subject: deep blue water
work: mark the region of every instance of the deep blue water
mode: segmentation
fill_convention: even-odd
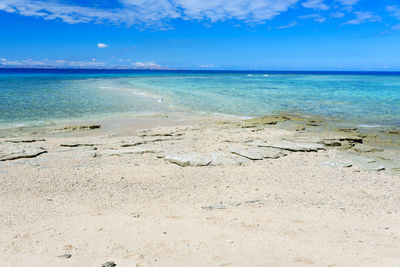
[[[253,117],[282,112],[296,112],[306,114],[312,114],[341,119],[359,124],[400,126],[400,72],[312,72],[272,71],[178,71],[174,70],[162,71],[117,70],[35,69],[0,69],[0,125],[6,126],[13,125],[46,123],[63,119],[99,118],[108,116],[137,115],[174,112],[194,112],[219,113]]]

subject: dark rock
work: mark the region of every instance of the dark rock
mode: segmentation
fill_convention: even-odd
[[[7,139],[9,140],[5,140],[5,142],[14,143],[31,143],[43,141],[47,141],[44,139]]]
[[[59,146],[64,147],[77,147],[90,146],[94,146],[99,144],[85,143],[72,143],[70,144],[62,144]]]
[[[338,129],[338,131],[345,132],[353,132],[357,131],[357,128],[341,128],[343,129]]]
[[[58,129],[60,130],[65,131],[81,131],[97,129],[101,127],[101,125],[78,125],[74,126],[66,126],[62,128]]]
[[[108,261],[110,262],[107,262],[101,265],[101,267],[113,267],[118,266],[112,261]]]
[[[33,158],[48,152],[43,148],[39,147],[17,147],[13,146],[11,147],[7,147],[0,150],[0,161],[4,161],[20,159],[25,158]]]
[[[67,253],[59,256],[57,257],[61,258],[64,258],[68,259],[72,257],[72,255]]]

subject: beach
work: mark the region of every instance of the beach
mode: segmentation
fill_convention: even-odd
[[[2,132],[0,172],[1,207],[0,224],[0,266],[101,266],[105,264],[120,266],[320,266],[393,266],[399,263],[400,199],[398,131],[393,130],[370,132],[352,128],[336,128],[318,117],[282,114],[249,120],[227,116],[159,116],[130,119],[96,121],[86,124],[69,124],[22,130],[14,128]]]
[[[328,0],[121,0],[107,1],[49,0],[0,0],[0,177],[0,267],[181,267],[325,266],[330,267],[352,266],[400,267],[400,1]]]

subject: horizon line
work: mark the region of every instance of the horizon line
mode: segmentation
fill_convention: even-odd
[[[188,69],[166,68],[80,68],[68,67],[70,68],[64,67],[10,67],[0,66],[0,70],[85,70],[94,71],[99,70],[122,71],[206,71],[210,72],[214,71],[217,72],[221,71],[222,72],[227,72],[231,71],[236,72],[357,72],[361,73],[370,72],[396,73],[400,73],[400,70],[331,70],[327,69],[323,70],[317,70],[313,69],[307,70],[294,70],[282,69],[278,70],[258,69]]]

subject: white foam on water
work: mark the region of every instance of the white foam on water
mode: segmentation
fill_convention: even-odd
[[[382,126],[380,125],[373,125],[362,124],[358,125],[358,127],[369,128],[377,128]]]

